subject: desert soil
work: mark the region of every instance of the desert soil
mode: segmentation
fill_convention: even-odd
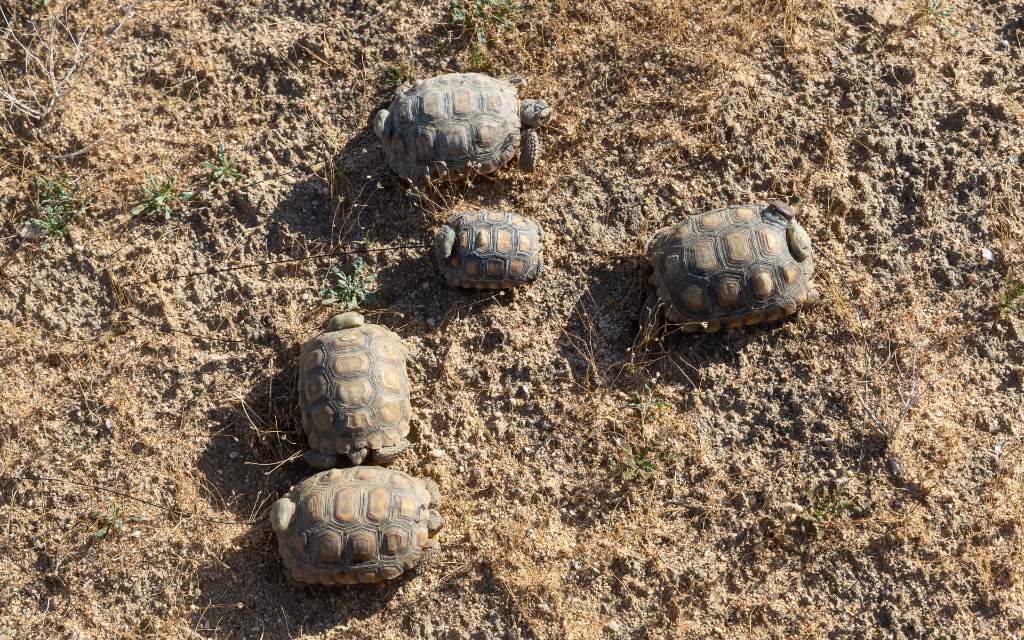
[[[447,3],[386,0],[100,1],[3,2],[0,166],[0,638],[1010,638],[1024,635],[1024,368],[1022,311],[1024,178],[1024,4],[998,1],[534,2],[497,17],[499,2],[461,2],[496,16],[467,25]],[[340,309],[321,300],[334,264],[348,273],[358,255],[375,281],[366,317],[399,332],[410,349],[414,446],[394,467],[439,481],[443,496],[442,554],[434,565],[395,584],[363,588],[295,588],[284,577],[266,514],[273,500],[312,471],[303,463],[296,388],[297,350]],[[647,288],[643,243],[654,230],[709,208],[777,198],[793,203],[815,243],[820,304],[776,325],[639,343],[637,320]],[[401,80],[469,69],[528,78],[525,94],[552,103],[543,167],[531,176],[512,168],[468,182],[411,188],[390,175],[367,120]],[[540,220],[547,232],[546,272],[530,287],[499,293],[469,293],[444,286],[426,245],[448,215],[476,207],[512,209]],[[38,234],[43,178],[81,184],[81,205],[60,236]],[[172,176],[192,198],[133,214],[148,176]],[[212,185],[204,166],[221,143],[243,176]]]

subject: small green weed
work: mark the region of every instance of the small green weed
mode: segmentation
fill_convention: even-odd
[[[180,190],[177,184],[177,175],[167,175],[163,177],[148,175],[146,184],[141,189],[139,198],[135,207],[131,210],[133,215],[148,214],[162,214],[164,220],[169,220],[174,210],[181,204],[189,200],[192,196],[191,192]]]
[[[662,433],[643,446],[635,448],[627,442],[623,442],[620,446],[621,477],[626,480],[632,480],[636,478],[649,479],[653,476],[657,469],[657,457],[668,437],[668,433]]]
[[[999,305],[1001,313],[1010,313],[1019,314],[1024,312],[1024,281],[1017,281],[1010,286],[1005,293],[1001,296]]]
[[[948,34],[952,35],[956,33],[949,25],[949,18],[953,12],[953,8],[947,5],[944,0],[923,0],[923,6],[919,14],[924,21],[937,26]]]
[[[242,174],[235,159],[231,155],[226,152],[224,144],[222,143],[217,146],[216,158],[202,162],[199,166],[209,172],[209,181],[213,183],[220,184],[224,182],[232,182],[242,177]]]
[[[41,216],[28,219],[30,224],[43,236],[50,238],[63,237],[67,225],[73,217],[85,211],[87,207],[83,197],[83,188],[80,180],[70,178],[65,175],[58,179],[43,177],[38,179],[37,186],[37,207]]]
[[[405,83],[414,81],[416,78],[416,72],[414,67],[405,60],[399,63],[390,65],[384,69],[384,81],[387,86],[392,87],[396,87]]]
[[[375,284],[375,277],[367,272],[365,264],[361,258],[354,258],[352,265],[352,274],[348,274],[337,264],[330,267],[330,274],[334,280],[334,286],[321,290],[320,294],[324,305],[340,305],[343,311],[359,308],[364,303],[373,303],[376,299],[371,289]]]
[[[489,56],[485,50],[474,43],[470,48],[468,54],[468,61],[471,71],[484,73],[490,71],[492,66]]]
[[[818,494],[812,504],[799,515],[799,519],[814,529],[815,536],[820,536],[823,530],[845,513],[856,509],[857,505],[841,492],[825,491]]]
[[[433,42],[433,50],[436,55],[441,56],[446,54],[448,50],[449,45],[449,41],[440,37],[436,37]]]
[[[453,22],[460,26],[464,31],[470,33],[477,44],[481,46],[487,46],[489,36],[503,29],[515,27],[515,20],[525,12],[531,6],[527,3],[515,2],[511,0],[451,0],[450,11]]]
[[[89,518],[94,522],[96,529],[89,537],[96,538],[113,537],[123,533],[127,523],[136,523],[144,521],[142,517],[127,513],[120,507],[108,502],[105,510],[94,510],[89,513]]]
[[[638,411],[641,417],[641,423],[645,423],[647,419],[650,415],[657,415],[666,412],[672,408],[672,404],[664,398],[658,395],[656,389],[645,383],[644,392],[634,394],[634,401],[627,406]]]

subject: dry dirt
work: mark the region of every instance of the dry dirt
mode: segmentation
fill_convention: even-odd
[[[1023,276],[1024,3],[994,1],[534,2],[508,19],[465,30],[445,3],[356,0],[82,2],[3,1],[0,158],[0,638],[1004,638],[1024,636],[1024,353],[1024,312],[1011,293]],[[271,501],[305,475],[295,389],[297,349],[337,311],[320,301],[332,262],[348,269],[354,254],[363,251],[379,299],[366,315],[403,335],[410,349],[415,446],[395,467],[438,480],[444,496],[443,554],[431,568],[396,584],[372,588],[298,589],[286,583],[265,517]],[[794,203],[816,244],[821,304],[777,325],[635,345],[646,274],[640,247],[652,230],[710,207],[773,198]],[[528,94],[554,104],[543,170],[530,177],[512,169],[468,183],[409,190],[388,173],[367,121],[400,77],[475,69],[529,78]],[[510,208],[541,220],[548,235],[546,275],[531,287],[494,295],[445,288],[424,244],[451,212],[479,206]],[[22,223],[39,215],[39,178],[82,179],[87,207],[58,238],[32,240]],[[196,196],[163,215],[131,211],[147,175],[173,174]],[[227,186],[209,187],[203,167],[223,142],[245,176]]]

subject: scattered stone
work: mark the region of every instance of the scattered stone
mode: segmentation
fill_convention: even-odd
[[[38,225],[30,221],[26,221],[20,225],[17,232],[20,237],[29,242],[35,242],[41,239],[46,235]]]

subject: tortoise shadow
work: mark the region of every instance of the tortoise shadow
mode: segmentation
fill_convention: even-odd
[[[216,630],[218,637],[292,638],[304,634],[319,634],[350,622],[363,620],[386,608],[405,584],[416,576],[416,572],[411,572],[391,582],[371,585],[341,586],[296,585],[288,580],[278,557],[276,541],[268,524],[262,523],[251,527],[232,540],[231,550],[205,565],[198,574],[197,580],[201,595],[192,622],[196,629]]]
[[[339,150],[324,154],[322,166],[295,181],[273,208],[268,221],[268,244],[272,250],[282,250],[286,241],[309,244],[311,253],[328,252],[358,244],[366,245],[383,240],[383,244],[405,244],[416,237],[418,213],[413,202],[405,193],[405,189],[389,171],[381,147],[371,131],[364,127],[347,139]]]
[[[822,412],[842,411],[828,404],[828,398],[803,398],[800,384],[814,373],[805,359],[791,357],[799,342],[799,316],[780,322],[708,334],[671,331],[662,339],[644,343],[640,323],[640,308],[648,292],[645,283],[648,270],[643,257],[624,257],[586,270],[577,276],[579,294],[557,345],[575,385],[585,390],[611,392],[630,398],[642,397],[661,384],[690,390],[682,394],[683,407],[692,407],[698,402],[714,409],[713,414],[742,416],[743,428],[718,435],[724,447],[756,443],[770,447],[795,446],[812,438]],[[630,489],[628,483],[616,482],[610,470],[607,481],[592,482],[568,492],[563,499],[575,507],[566,518],[573,526],[590,527],[609,510],[617,508]],[[748,372],[747,352],[762,352],[779,355],[753,364],[764,377],[777,381],[772,395],[752,402],[721,389],[721,379],[739,379]],[[570,406],[567,414],[547,416],[553,424],[578,424]],[[838,455],[835,451],[822,449],[822,457]],[[621,427],[629,432],[628,418]]]
[[[247,390],[224,405],[209,409],[207,418],[211,426],[211,436],[197,464],[211,501],[239,518],[250,522],[262,519],[274,498],[288,490],[292,485],[312,472],[300,459],[304,444],[299,417],[296,387],[299,344],[280,342],[274,345],[274,353],[268,368],[253,379]]]

